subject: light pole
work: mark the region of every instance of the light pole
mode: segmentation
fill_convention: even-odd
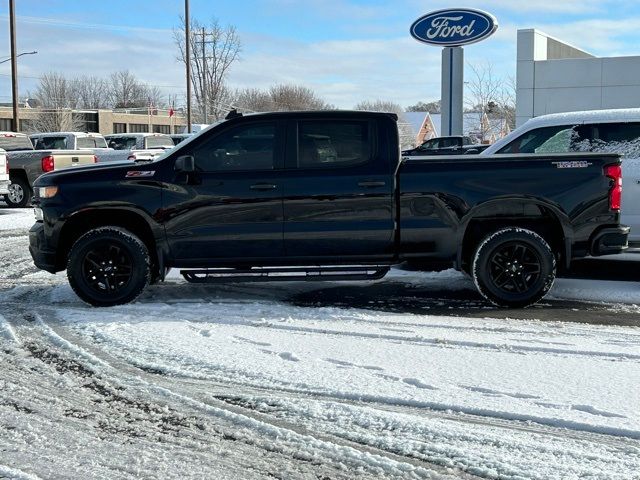
[[[186,67],[187,96],[187,132],[191,133],[192,129],[191,120],[191,90],[190,67],[190,21],[189,4],[189,0],[185,0],[185,33]]]
[[[24,52],[17,55],[16,58],[17,58],[24,55],[29,55],[36,54],[39,52],[35,51],[31,51],[33,52]],[[1,61],[0,60],[0,64],[5,63],[12,60],[13,57],[10,57],[6,59]]]
[[[12,94],[13,116],[13,131],[19,132],[18,105],[17,72],[16,40],[15,17],[15,0],[9,0],[9,4],[10,38],[11,67],[12,83]]]

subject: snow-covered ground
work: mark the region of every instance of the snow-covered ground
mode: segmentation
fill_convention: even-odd
[[[174,272],[165,284],[149,288],[135,304],[108,309],[92,309],[75,298],[62,273],[55,276],[34,270],[28,255],[26,229],[32,224],[30,212],[0,210],[0,266],[0,342],[3,367],[0,376],[0,478],[125,478],[363,478],[640,479],[640,290],[635,282],[559,279],[550,296],[539,308],[505,313],[479,302],[469,279],[454,271],[427,274],[397,270],[381,281],[368,283],[294,283],[198,286],[188,285]],[[425,304],[409,305],[428,289],[452,293]],[[573,322],[582,315],[603,316],[599,325]],[[631,326],[615,326],[622,315]]]

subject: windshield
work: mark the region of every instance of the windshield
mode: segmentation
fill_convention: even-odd
[[[0,149],[4,149],[6,151],[33,150],[33,146],[29,138],[25,135],[0,135]]]
[[[181,142],[174,148],[170,148],[165,150],[162,154],[158,156],[153,159],[154,162],[162,160],[168,156],[168,155],[173,154],[177,151],[181,151],[204,133],[209,131],[213,128],[215,128],[225,122],[227,120],[221,120],[210,125],[199,132],[191,135],[185,140]]]
[[[145,149],[160,148],[172,148],[174,145],[173,140],[168,136],[150,136],[145,138]]]

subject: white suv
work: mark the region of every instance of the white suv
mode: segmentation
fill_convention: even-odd
[[[7,159],[6,152],[2,149],[0,149],[0,195],[5,195],[9,193],[9,187],[8,189],[10,183],[9,178],[9,167]]]
[[[584,111],[552,114],[541,116],[531,119],[483,151],[480,155],[531,153],[541,154],[552,153],[585,152],[596,152],[617,153],[622,155],[623,186],[621,216],[621,222],[631,227],[629,242],[631,246],[640,246],[640,108]]]

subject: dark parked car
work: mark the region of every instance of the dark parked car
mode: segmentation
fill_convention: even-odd
[[[490,145],[478,144],[473,143],[471,137],[459,135],[460,136],[450,136],[436,137],[426,141],[421,145],[412,149],[402,150],[402,156],[421,156],[444,155],[477,154],[486,149]]]
[[[325,111],[321,112],[284,112],[243,116],[236,114],[148,163],[97,166],[47,174],[36,180],[36,213],[40,218],[30,231],[30,250],[37,266],[52,273],[66,269],[71,286],[82,299],[95,306],[117,305],[135,299],[150,281],[162,279],[168,268],[178,267],[189,282],[374,279],[382,277],[392,265],[409,260],[446,262],[472,276],[481,294],[497,305],[521,307],[535,303],[549,291],[556,274],[556,265],[567,268],[573,258],[622,252],[626,248],[628,228],[619,225],[620,163],[618,154],[462,156],[404,160],[400,158],[396,115],[367,112]]]

